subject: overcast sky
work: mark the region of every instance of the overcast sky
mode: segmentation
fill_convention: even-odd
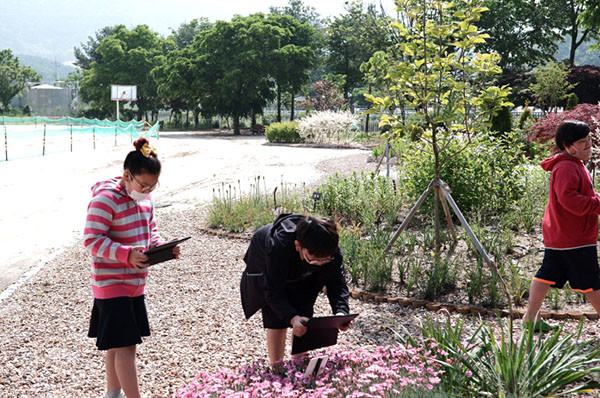
[[[177,29],[182,23],[203,17],[213,22],[217,20],[229,21],[236,14],[244,16],[258,12],[268,13],[270,6],[282,7],[288,4],[288,0],[0,0],[0,49],[10,48],[17,54],[39,55],[51,59],[55,58],[61,61],[73,60],[73,48],[83,43],[97,31],[106,26],[122,24],[132,28],[140,24],[146,24],[153,30],[164,36],[170,34],[172,29]],[[322,18],[343,14],[345,0],[302,0],[305,5],[314,7]],[[364,0],[365,3],[382,4],[389,14],[394,15],[394,0]]]
[[[200,17],[207,17],[210,21],[223,20],[229,21],[235,14],[246,15],[258,12],[268,13],[270,6],[282,7],[288,4],[288,0],[123,0],[115,4],[115,12],[119,14],[119,18],[123,18],[128,20],[123,22],[132,26],[142,23],[146,23],[162,34],[169,34],[169,28],[175,28],[183,22]],[[321,17],[326,17],[338,15],[344,12],[345,0],[303,0],[305,5],[314,7]],[[388,12],[393,12],[394,0],[371,0],[369,2],[382,3]]]

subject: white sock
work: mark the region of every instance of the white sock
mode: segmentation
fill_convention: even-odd
[[[106,392],[105,397],[106,398],[119,398],[120,394],[121,394],[121,390],[116,390],[118,391]]]

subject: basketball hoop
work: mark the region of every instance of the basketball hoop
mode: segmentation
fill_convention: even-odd
[[[137,85],[111,85],[111,100],[116,101],[116,120],[119,120],[119,102],[122,101],[128,102],[137,100]]]

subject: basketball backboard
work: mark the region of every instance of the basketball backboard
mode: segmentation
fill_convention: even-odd
[[[137,85],[111,85],[111,100],[116,101],[137,101]]]

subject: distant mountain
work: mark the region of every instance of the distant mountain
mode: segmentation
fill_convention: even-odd
[[[577,50],[575,56],[575,61],[576,65],[591,65],[600,66],[600,52],[596,51],[588,52],[589,46],[595,43],[592,41],[585,41]],[[560,61],[564,60],[569,58],[570,46],[570,36],[566,35],[563,42],[559,43],[559,47],[555,58]]]
[[[180,23],[202,15],[195,15],[178,8],[173,8],[159,0],[57,0],[53,1],[43,0],[0,0],[0,49],[10,48],[14,54],[26,54],[39,56],[62,63],[74,60],[73,49],[87,42],[89,36],[106,26],[113,26],[117,24],[123,24],[130,28],[145,23],[153,30],[165,35],[170,33],[169,27],[177,28]],[[189,0],[189,4],[194,4],[196,0]],[[169,15],[175,12],[182,15]]]
[[[29,55],[17,55],[18,58],[21,65],[26,65],[31,67],[42,76],[41,83],[53,83],[54,81],[66,78],[69,73],[76,70],[73,66],[69,66],[57,61],[50,60],[42,57]]]

